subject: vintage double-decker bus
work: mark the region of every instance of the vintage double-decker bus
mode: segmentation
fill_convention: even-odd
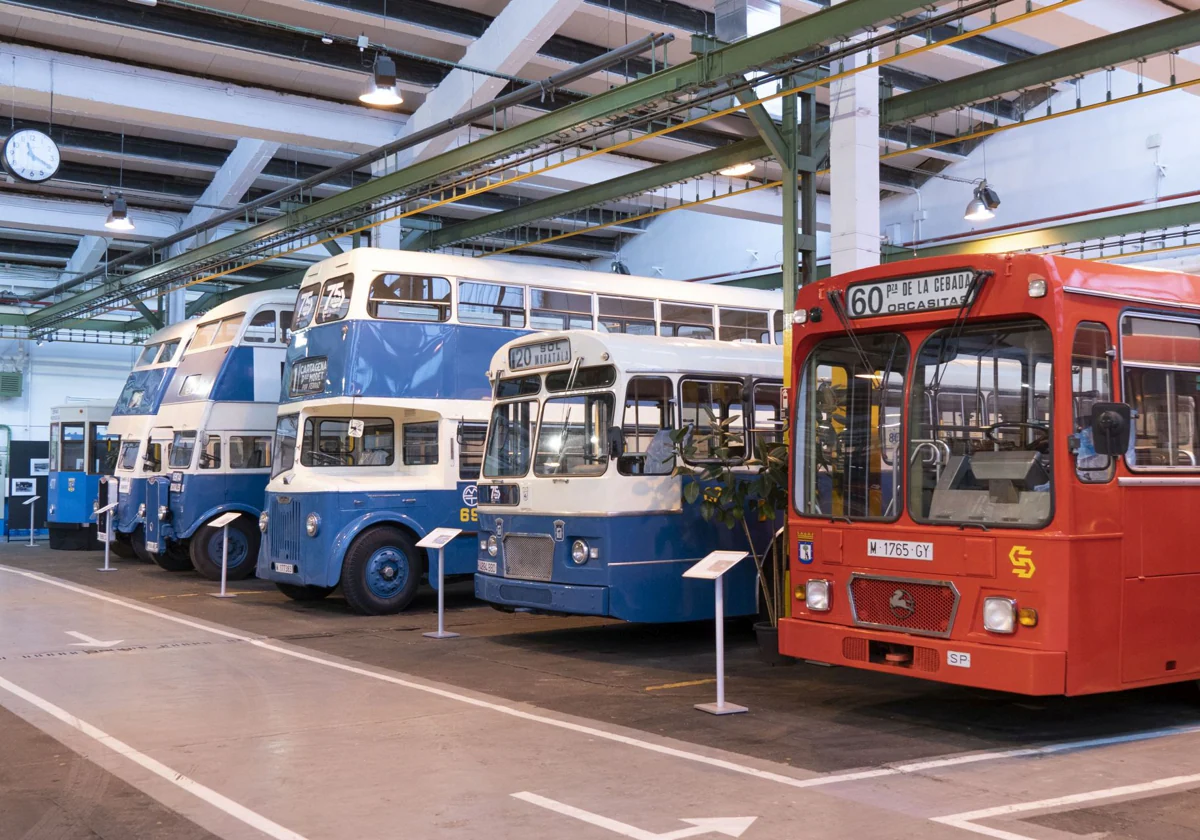
[[[1200,596],[1200,519],[1194,514],[1200,483],[1197,447],[1200,395],[1200,277],[1036,255],[970,255],[907,261],[841,275],[800,289],[793,319],[793,449],[790,522],[791,616],[780,621],[780,652],[793,657],[1030,695],[1083,694],[1200,677],[1200,634],[1195,619]]]

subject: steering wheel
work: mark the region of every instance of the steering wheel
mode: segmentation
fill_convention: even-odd
[[[996,429],[1003,428],[1031,429],[1043,433],[1040,437],[1027,446],[1035,448],[1049,441],[1050,435],[1050,429],[1048,425],[1043,423],[1024,421],[1009,421],[992,424],[984,429],[985,436],[993,443],[997,442],[993,434]]]

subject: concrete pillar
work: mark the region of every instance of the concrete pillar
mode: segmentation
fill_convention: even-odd
[[[873,68],[830,84],[831,247],[831,271],[835,274],[880,264],[880,208],[879,121],[879,72]],[[866,52],[844,61],[834,61],[830,69],[831,75],[868,63]]]

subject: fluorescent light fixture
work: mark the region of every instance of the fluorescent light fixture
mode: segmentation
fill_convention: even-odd
[[[751,162],[741,163],[719,170],[719,174],[724,176],[735,177],[747,175],[755,170],[755,164]]]
[[[369,105],[388,107],[399,105],[404,101],[396,89],[396,67],[394,62],[389,56],[380,54],[376,57],[373,68],[372,77],[365,92],[359,96],[360,101]]]
[[[107,219],[104,225],[108,230],[119,231],[131,231],[135,230],[135,225],[128,216],[128,209],[126,201],[123,197],[118,195],[115,199]]]

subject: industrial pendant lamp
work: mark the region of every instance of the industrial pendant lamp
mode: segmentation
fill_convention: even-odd
[[[115,198],[104,226],[109,230],[126,232],[135,230],[135,225],[129,217],[127,203],[122,193],[118,191]],[[119,174],[119,189],[123,188],[124,133],[121,134],[121,154]]]
[[[968,203],[963,219],[970,221],[984,221],[992,219],[995,215],[994,211],[1001,203],[997,193],[989,187],[986,180],[982,180],[975,186],[972,200]]]
[[[369,105],[388,107],[399,105],[404,101],[396,88],[396,65],[392,58],[384,54],[378,54],[374,62],[372,76],[365,91],[359,97],[360,101]]]

